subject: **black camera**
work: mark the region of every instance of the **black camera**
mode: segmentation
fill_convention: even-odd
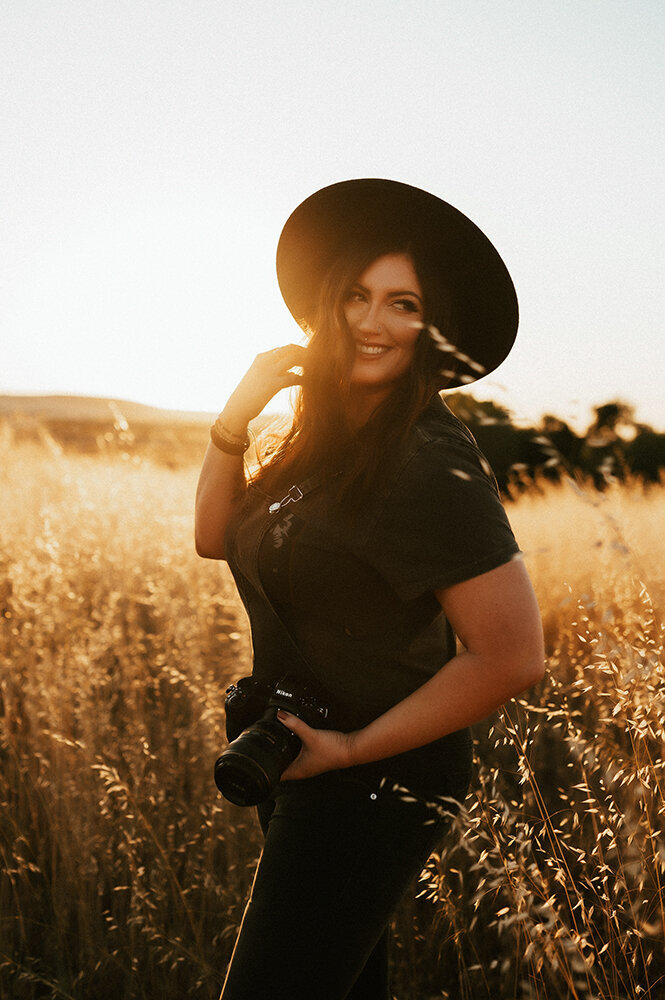
[[[216,761],[214,772],[216,785],[225,798],[238,805],[248,806],[257,804],[267,799],[277,784],[283,772],[300,752],[301,740],[277,719],[277,711],[281,709],[295,715],[314,728],[318,727],[327,719],[328,709],[314,692],[292,677],[288,675],[273,687],[261,683],[250,677],[240,679],[237,684],[229,686],[225,703],[227,736],[231,743]]]

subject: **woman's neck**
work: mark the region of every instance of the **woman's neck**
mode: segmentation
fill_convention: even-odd
[[[354,391],[352,386],[347,410],[350,423],[357,429],[365,425],[377,409],[385,400],[390,393],[390,389],[383,387],[373,390],[363,389]]]

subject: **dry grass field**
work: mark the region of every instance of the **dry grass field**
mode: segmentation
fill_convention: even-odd
[[[0,852],[0,995],[8,1000],[215,999],[240,917],[260,841],[253,816],[221,800],[212,782],[212,765],[222,743],[224,687],[230,678],[248,672],[249,648],[245,619],[225,566],[197,559],[191,542],[195,465],[169,469],[132,455],[68,455],[52,443],[16,445],[9,434],[0,449]],[[569,483],[532,490],[509,508],[536,587],[545,621],[549,670],[540,687],[476,729],[478,764],[474,788],[440,857],[434,857],[395,920],[394,976],[398,1000],[442,997],[481,1000],[626,1000],[665,997],[665,828],[663,613],[665,602],[665,489],[631,485],[600,492]]]

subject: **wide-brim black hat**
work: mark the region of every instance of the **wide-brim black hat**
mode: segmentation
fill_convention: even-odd
[[[449,387],[467,384],[496,369],[508,355],[515,340],[518,324],[518,306],[514,285],[499,253],[480,229],[460,211],[434,195],[407,184],[386,179],[366,178],[348,180],[328,186],[312,194],[295,209],[284,225],[277,248],[277,273],[281,293],[292,315],[302,327],[310,326],[316,314],[322,280],[340,252],[368,239],[388,246],[409,244],[418,248],[418,255],[428,260],[428,270],[441,274],[442,283],[452,296],[458,339],[455,345],[458,363]]]

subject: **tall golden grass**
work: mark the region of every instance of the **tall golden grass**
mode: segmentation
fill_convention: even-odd
[[[192,510],[197,468],[165,469],[134,456],[70,456],[45,439],[42,445],[0,445],[3,473],[0,488],[0,996],[19,999],[216,998],[244,903],[260,841],[253,815],[218,798],[212,779],[212,764],[222,744],[224,687],[249,669],[249,641],[243,612],[225,565],[199,560],[192,549]],[[477,778],[454,830],[395,919],[394,980],[399,1000],[434,997],[609,1000],[665,997],[664,673],[663,634],[665,490],[642,491],[638,483],[597,492],[570,482],[534,489],[509,508],[539,596],[547,634],[548,674],[538,689],[476,728]]]

